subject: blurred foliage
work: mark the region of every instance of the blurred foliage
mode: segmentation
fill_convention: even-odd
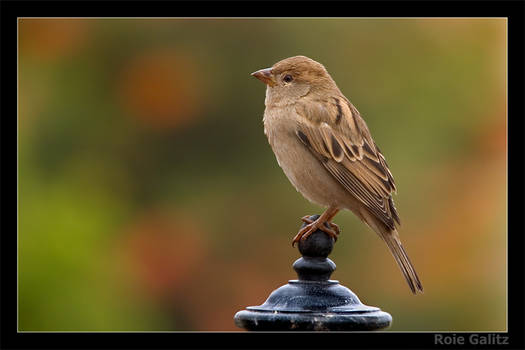
[[[506,329],[506,23],[504,19],[26,19],[20,19],[19,24],[19,325],[20,331],[235,330],[233,314],[248,305],[260,305],[272,290],[296,277],[291,267],[299,252],[289,246],[303,215],[322,212],[293,189],[278,165],[263,133],[264,86],[248,74],[292,55],[303,54],[324,63],[345,95],[359,108],[394,173],[400,194],[394,197],[402,219],[401,235],[426,289],[424,295],[413,297],[389,252],[375,234],[347,211],[335,217],[343,232],[331,257],[339,266],[333,277],[356,292],[366,304],[378,305],[395,317],[391,330],[462,331],[501,331]]]

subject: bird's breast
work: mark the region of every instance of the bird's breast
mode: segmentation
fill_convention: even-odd
[[[294,109],[288,108],[267,108],[264,117],[264,130],[279,165],[283,170],[287,177],[297,190],[306,198],[312,202],[323,206],[338,205],[341,201],[341,197],[345,196],[344,190],[306,146],[301,142],[296,133],[300,120]]]

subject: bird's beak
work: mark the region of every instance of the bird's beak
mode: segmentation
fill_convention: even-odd
[[[265,68],[267,69],[262,69],[252,73],[250,74],[255,77],[271,87],[273,87],[276,83],[272,73],[272,69],[270,68]]]

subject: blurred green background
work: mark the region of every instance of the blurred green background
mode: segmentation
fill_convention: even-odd
[[[393,315],[392,331],[505,331],[506,324],[506,19],[19,19],[19,331],[94,331],[161,330],[236,331],[232,315],[247,306],[262,304],[271,291],[297,277],[290,266],[300,254],[289,246],[305,215],[323,211],[296,192],[279,167],[263,133],[264,85],[249,74],[292,55],[306,55],[324,64],[344,94],[357,106],[387,159],[399,189],[395,201],[402,220],[400,234],[425,287],[425,294],[414,297],[384,243],[350,212],[341,212],[334,220],[343,230],[331,256],[338,266],[332,277],[356,292],[364,303],[378,306]]]

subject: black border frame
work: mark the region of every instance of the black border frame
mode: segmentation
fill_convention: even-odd
[[[1,276],[0,288],[1,304],[1,348],[149,348],[153,349],[166,348],[340,348],[473,348],[522,349],[524,345],[524,263],[523,186],[524,175],[523,170],[524,67],[523,44],[525,1],[417,1],[287,2],[222,2],[114,1],[105,2],[67,1],[46,2],[42,1],[1,1],[1,66],[2,116],[1,120],[2,170],[0,174],[2,184]],[[100,17],[223,16],[272,17],[287,16],[296,17],[335,16],[364,17],[508,17],[508,255],[508,333],[510,344],[479,346],[470,345],[444,346],[434,345],[434,333],[263,333],[231,332],[159,333],[17,333],[16,295],[17,277],[16,265],[17,217],[17,137],[16,99],[17,95],[17,17]]]

